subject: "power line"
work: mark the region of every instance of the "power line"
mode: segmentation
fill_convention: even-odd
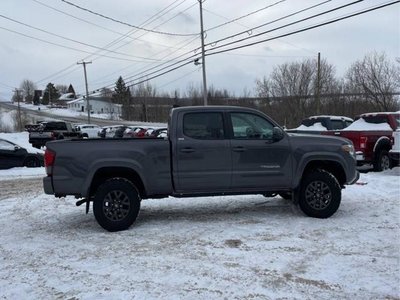
[[[16,23],[27,27],[33,29],[43,32],[50,35],[70,41],[76,43],[86,46],[109,52],[134,58],[147,60],[154,61],[158,61],[160,60],[137,56],[131,55],[126,53],[116,52],[117,51],[110,50],[93,45],[73,39],[56,34],[48,31],[22,22],[6,16],[0,14],[0,17]]]
[[[8,88],[13,89],[15,89],[15,87],[9,85],[4,83],[0,82],[0,86],[1,85]]]
[[[146,41],[138,39],[140,38],[135,38],[128,36],[130,35],[124,34],[119,32],[100,25],[86,20],[73,15],[61,10],[46,4],[38,0],[31,0],[38,4],[65,15],[85,23],[89,24],[107,31],[125,38],[129,38],[133,40],[137,40],[160,46],[169,48],[170,46],[151,41]],[[175,2],[170,5],[174,4],[180,0],[176,0]],[[187,0],[184,0],[182,3],[186,1]]]
[[[351,6],[364,1],[365,0],[358,0],[353,2],[340,6],[334,8],[308,17],[303,18],[299,20],[285,24],[269,30],[261,32],[257,34],[244,38],[224,44],[220,46],[216,46],[212,49],[217,49],[228,46],[229,45],[255,38],[266,34],[275,31],[306,21],[332,12]],[[214,45],[220,41],[222,40],[226,40],[228,38],[225,38],[218,41],[214,41],[206,45]]]
[[[206,44],[206,46],[213,45],[214,45],[222,41],[233,38],[240,35],[247,34],[251,35],[253,31],[266,26],[291,17],[299,14],[312,9],[320,6],[332,1],[333,0],[327,0],[316,4],[300,10],[296,11],[292,13],[276,19],[260,25],[238,33],[233,35],[228,36],[223,38]]]
[[[331,24],[366,13],[379,9],[392,5],[396,4],[400,2],[400,0],[396,1],[395,1],[381,5],[368,9],[360,11],[356,13],[350,14],[346,16],[335,19],[315,25],[298,30],[294,31],[284,34],[271,38],[265,39],[255,42],[235,47],[214,52],[206,53],[206,56],[209,56],[213,55],[227,52],[239,49],[248,47],[276,39],[296,34],[324,26]],[[222,45],[219,47],[224,47],[227,45]],[[228,43],[231,44],[233,43]]]
[[[141,25],[149,24],[153,22],[158,18],[163,16],[179,6],[186,2],[187,0],[176,0],[170,4],[157,13],[152,16],[142,23]],[[143,33],[140,37],[136,38],[131,37],[130,34],[134,33],[138,30],[132,30],[125,34],[119,34],[122,36],[104,46],[104,48],[108,48],[117,43],[128,37],[132,40],[140,40],[139,38],[145,35],[147,33]],[[77,70],[75,63],[62,70],[54,74],[47,77],[46,79],[55,75],[59,75],[58,78],[69,74]],[[88,59],[93,56],[102,57],[102,55],[98,54],[102,51],[97,51],[85,57],[83,60]],[[44,4],[37,0],[32,0],[49,8],[65,14],[64,12]],[[73,67],[76,69],[62,76],[61,73]],[[176,17],[177,15],[173,17],[162,23],[163,24]],[[127,43],[115,49],[116,50],[127,44]],[[183,11],[185,11],[191,7],[191,6]],[[79,20],[84,21],[84,20],[78,18]],[[75,16],[69,15],[73,17]]]
[[[191,72],[186,73],[178,78],[177,78],[162,85],[158,87],[160,89],[171,84],[175,82],[192,74],[193,73],[197,72],[201,69],[200,68],[196,68],[196,69],[189,71]]]
[[[310,50],[303,47],[300,47],[290,42],[282,40],[279,40],[279,42],[287,44],[295,48],[314,54],[314,52]],[[209,10],[210,9],[203,8],[203,10],[211,14],[226,20],[228,20],[230,19],[226,17],[222,15],[221,15]],[[242,24],[235,21],[235,23],[247,29],[245,32],[249,33],[249,31],[252,35],[252,31],[256,29],[254,29],[248,26],[246,26]],[[324,2],[322,3],[324,3],[332,1],[333,0],[329,0]]]
[[[259,12],[275,6],[286,1],[287,0],[281,0],[274,3],[247,14],[236,18],[229,21],[213,27],[207,29],[204,31],[209,31],[214,30],[216,29],[232,23],[237,22],[237,21],[255,14]],[[65,0],[61,0],[63,1]]]
[[[137,70],[136,71],[134,75],[130,74],[125,75],[123,78],[128,79],[132,77],[137,76],[138,72],[147,72],[165,64],[172,62],[177,59],[192,52],[192,50],[190,51],[185,53],[173,59],[166,61],[163,63],[156,66],[151,67],[145,70],[146,66],[142,67]],[[168,54],[161,57],[160,56],[160,60],[163,60],[182,49],[194,41],[197,37],[190,39],[190,41],[184,44],[171,53],[168,53]],[[107,75],[100,78],[101,79],[109,77],[112,75],[131,67],[133,65],[130,65],[125,68],[124,69],[115,71],[110,74]],[[156,56],[164,52],[165,51],[162,51],[154,55]]]
[[[207,56],[218,54],[242,48],[248,47],[253,45],[280,38],[306,31],[320,27],[337,22],[369,12],[386,7],[387,6],[395,4],[400,2],[400,1],[395,1],[378,6],[342,17],[329,21],[319,24],[302,29],[290,32],[276,37],[270,38],[260,41],[255,42],[250,44],[243,45],[236,47],[215,52],[207,53]],[[134,84],[128,86],[133,86],[150,80],[159,77],[191,63],[190,61],[171,69],[170,69],[160,74],[151,77],[141,81]],[[139,78],[139,79],[147,76],[151,74],[147,74]],[[160,72],[158,70],[152,73]],[[173,65],[180,63],[181,61],[174,64]],[[171,65],[164,68],[163,69],[170,67]]]
[[[171,69],[157,75],[155,75],[151,77],[145,79],[138,82],[127,85],[127,87],[130,87],[135,86],[140,84],[151,80],[159,77],[176,70],[185,66],[189,64],[192,64],[192,61],[189,61]],[[143,77],[145,77],[144,75]]]
[[[22,33],[6,28],[2,27],[0,27],[0,29],[14,33],[34,40],[41,41],[41,42],[53,45],[71,50],[79,52],[91,54],[91,52],[75,48],[67,46],[52,42],[48,41],[38,38]],[[102,54],[103,55],[97,54],[98,55],[104,57],[120,60],[130,61],[137,62],[141,62],[141,61],[124,58],[111,56]]]
[[[63,2],[69,5],[73,6],[77,8],[98,16],[112,21],[118,23],[134,28],[138,30],[147,31],[147,32],[159,34],[173,36],[189,36],[198,35],[198,33],[183,34],[179,33],[173,33],[148,29],[147,29],[143,27],[130,24],[102,14],[89,9],[83,7],[66,0],[60,0]]]
[[[175,63],[168,65],[158,70],[156,70],[146,75],[141,75],[144,73],[158,68],[162,66],[163,65],[167,64],[170,62],[166,62],[151,68],[143,72],[132,76],[127,78],[138,77],[139,75],[139,78],[132,79],[131,81],[137,80],[144,77],[154,74],[160,71],[168,68],[176,64],[178,64],[188,59],[193,58],[197,55],[192,55]],[[332,0],[328,0],[316,5],[312,6],[312,8],[327,2],[331,1]],[[192,52],[190,50],[190,52],[182,54],[183,55],[178,56],[178,58],[186,55]],[[275,29],[271,31],[278,30],[276,29]],[[310,7],[306,9],[311,9]],[[358,1],[362,1],[364,0],[360,0]],[[197,49],[195,51],[199,49],[197,47]],[[111,85],[112,84],[108,85],[111,86]]]
[[[307,8],[296,12],[291,14],[292,15],[297,14],[301,12],[303,12],[312,8],[314,8],[321,5],[331,1],[332,0],[328,0],[320,3]],[[149,69],[143,72],[147,72],[170,62],[166,62],[159,65]],[[187,54],[192,52],[191,50],[190,52],[182,54],[183,55],[178,56],[178,58],[183,56]],[[137,73],[136,75],[130,76],[132,77],[139,76]],[[278,29],[274,29],[267,32],[271,32]],[[200,48],[196,48],[194,51],[196,52]],[[357,2],[364,1],[362,0],[358,0],[360,1],[355,1]],[[191,56],[188,58],[192,58],[195,56]],[[177,63],[184,61],[182,60]],[[207,44],[210,45],[210,44],[211,43]],[[168,67],[169,66],[165,67],[168,68]],[[219,46],[222,47],[224,46]],[[153,71],[152,74],[154,73]],[[259,25],[258,27],[260,27]],[[156,70],[155,72],[157,72]]]

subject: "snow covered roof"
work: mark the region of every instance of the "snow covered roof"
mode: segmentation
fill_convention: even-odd
[[[332,120],[341,120],[352,121],[354,120],[348,117],[343,116],[329,115],[317,115],[315,116],[310,116],[309,119],[324,118],[328,118]]]
[[[109,97],[100,96],[94,95],[90,95],[89,98],[90,101],[94,101],[105,102],[110,103],[111,102],[111,98]],[[86,102],[86,97],[82,96],[74,100],[67,102],[67,104],[79,103],[83,103]]]
[[[59,99],[60,100],[68,100],[75,99],[75,94],[73,93],[65,93],[67,94],[62,94]]]
[[[299,127],[295,128],[294,129],[294,130],[305,131],[326,131],[327,129],[327,128],[323,126],[320,122],[317,122],[310,126],[300,125]]]
[[[381,115],[385,115],[400,114],[400,111],[396,112],[373,112],[361,114],[360,116],[372,116]]]

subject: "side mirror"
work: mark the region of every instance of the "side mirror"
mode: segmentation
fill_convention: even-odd
[[[14,147],[14,151],[19,151],[17,150],[21,149],[19,146],[15,145]]]
[[[284,133],[282,129],[278,127],[274,127],[273,130],[272,134],[272,138],[274,142],[277,142],[283,139],[284,137]]]

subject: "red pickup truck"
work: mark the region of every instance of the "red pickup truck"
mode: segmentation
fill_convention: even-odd
[[[356,118],[356,121],[348,127],[340,131],[326,131],[321,133],[324,135],[331,135],[338,136],[349,139],[353,142],[355,148],[358,165],[373,164],[374,170],[379,171],[385,170],[391,168],[394,164],[389,156],[389,152],[392,147],[393,140],[392,135],[395,130],[400,127],[400,112],[379,112],[377,113],[369,113],[363,114]]]

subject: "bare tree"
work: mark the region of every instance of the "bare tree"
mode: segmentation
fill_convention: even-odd
[[[55,87],[61,95],[64,94],[68,93],[68,88],[70,88],[66,85],[59,84],[55,86]]]
[[[26,79],[25,79],[21,82],[20,86],[21,92],[22,90],[22,95],[27,103],[31,103],[33,99],[35,91],[37,88],[34,82],[30,80]]]
[[[317,64],[316,60],[307,59],[300,62],[292,62],[279,65],[275,67],[269,77],[264,77],[256,81],[256,95],[260,97],[263,110],[274,116],[279,122],[287,124],[291,126],[298,124],[306,116],[316,113],[317,109],[316,103],[321,100],[316,98],[317,85],[319,84],[320,94],[336,93],[339,89],[339,83],[335,76],[335,68],[325,60],[322,60],[320,66],[320,79],[318,84],[317,75]]]
[[[141,107],[141,111],[140,118],[141,120],[146,122],[149,121],[148,110],[148,103],[150,98],[154,98],[157,96],[157,92],[156,88],[152,86],[149,82],[145,82],[133,87],[131,91],[134,103],[135,103]]]
[[[345,86],[347,93],[359,93],[364,94],[364,99],[373,104],[375,110],[386,111],[398,110],[398,102],[395,95],[392,94],[400,90],[400,66],[390,61],[384,53],[373,52],[373,53],[368,54],[361,60],[355,62],[349,69],[346,75],[345,81],[346,80]]]

